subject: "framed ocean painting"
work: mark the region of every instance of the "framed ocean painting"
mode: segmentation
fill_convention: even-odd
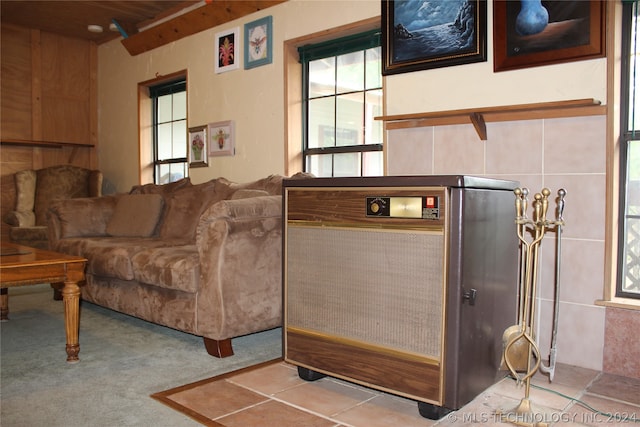
[[[386,75],[486,61],[487,41],[487,0],[434,0],[430,1],[420,0],[382,0],[382,32],[383,74]]]

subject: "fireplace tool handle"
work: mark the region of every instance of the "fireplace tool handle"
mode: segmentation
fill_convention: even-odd
[[[555,287],[553,321],[553,326],[549,359],[549,365],[545,366],[543,362],[540,366],[540,371],[549,374],[550,381],[553,381],[555,372],[557,349],[557,338],[559,315],[560,289],[561,252],[562,228],[564,224],[563,213],[565,204],[564,199],[566,193],[566,189],[559,189],[557,193],[558,195],[557,199],[556,220],[553,224],[556,226],[556,254],[555,277],[554,285]]]

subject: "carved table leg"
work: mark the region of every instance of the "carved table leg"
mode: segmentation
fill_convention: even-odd
[[[75,263],[71,264],[67,264],[67,275],[62,292],[64,307],[66,341],[67,363],[77,363],[79,359],[78,355],[80,350],[79,343],[79,311],[80,289],[77,281],[82,280],[83,276],[84,263]]]
[[[8,289],[6,288],[0,288],[0,321],[5,322],[3,321],[8,321],[8,315],[9,311],[8,304]]]

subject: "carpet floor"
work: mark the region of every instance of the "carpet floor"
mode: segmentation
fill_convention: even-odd
[[[80,362],[72,365],[66,362],[63,303],[52,299],[52,290],[48,284],[9,289],[9,321],[0,323],[0,426],[5,427],[117,427],[124,426],[193,427],[201,425],[193,419],[158,402],[149,396],[154,392],[282,357],[281,330],[277,329],[233,339],[234,355],[223,359],[211,357],[206,352],[202,338],[150,323],[82,301],[80,312]]]
[[[281,360],[276,360],[156,393],[152,397],[209,427],[260,427],[264,426],[297,427],[407,427],[480,425],[485,426],[503,426],[512,424],[502,422],[495,411],[509,412],[518,405],[523,396],[523,390],[510,378],[504,378],[464,407],[438,420],[432,420],[421,417],[415,401],[384,393],[330,377],[326,377],[314,382],[307,382],[298,377],[296,367]],[[534,415],[533,422],[547,422],[553,426],[576,425],[604,426],[619,425],[640,425],[631,418],[640,419],[640,380],[619,377],[591,370],[558,364],[554,381],[550,384],[546,376],[536,375],[532,383],[531,399]],[[514,417],[514,422],[526,419]]]

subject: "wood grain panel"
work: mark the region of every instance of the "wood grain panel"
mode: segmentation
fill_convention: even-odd
[[[1,92],[1,129],[3,138],[31,138],[31,54],[31,43],[30,30],[3,24],[1,30],[1,54],[0,58],[2,79],[0,88]]]
[[[441,369],[439,364],[418,360],[411,355],[390,354],[386,352],[353,345],[335,340],[328,337],[310,336],[296,331],[286,330],[285,360],[294,364],[318,370],[321,372],[356,382],[370,387],[388,391],[418,400],[438,404],[442,403],[440,379]]]
[[[333,224],[344,224],[353,223],[384,226],[405,226],[413,228],[440,226],[444,224],[445,213],[444,190],[434,188],[413,188],[409,190],[370,187],[365,190],[359,189],[348,190],[343,188],[338,189],[320,190],[288,188],[285,193],[287,206],[287,221],[301,221],[322,222],[326,225]],[[431,220],[392,218],[366,217],[366,198],[376,196],[393,197],[422,196],[441,196],[441,211],[439,220]]]

